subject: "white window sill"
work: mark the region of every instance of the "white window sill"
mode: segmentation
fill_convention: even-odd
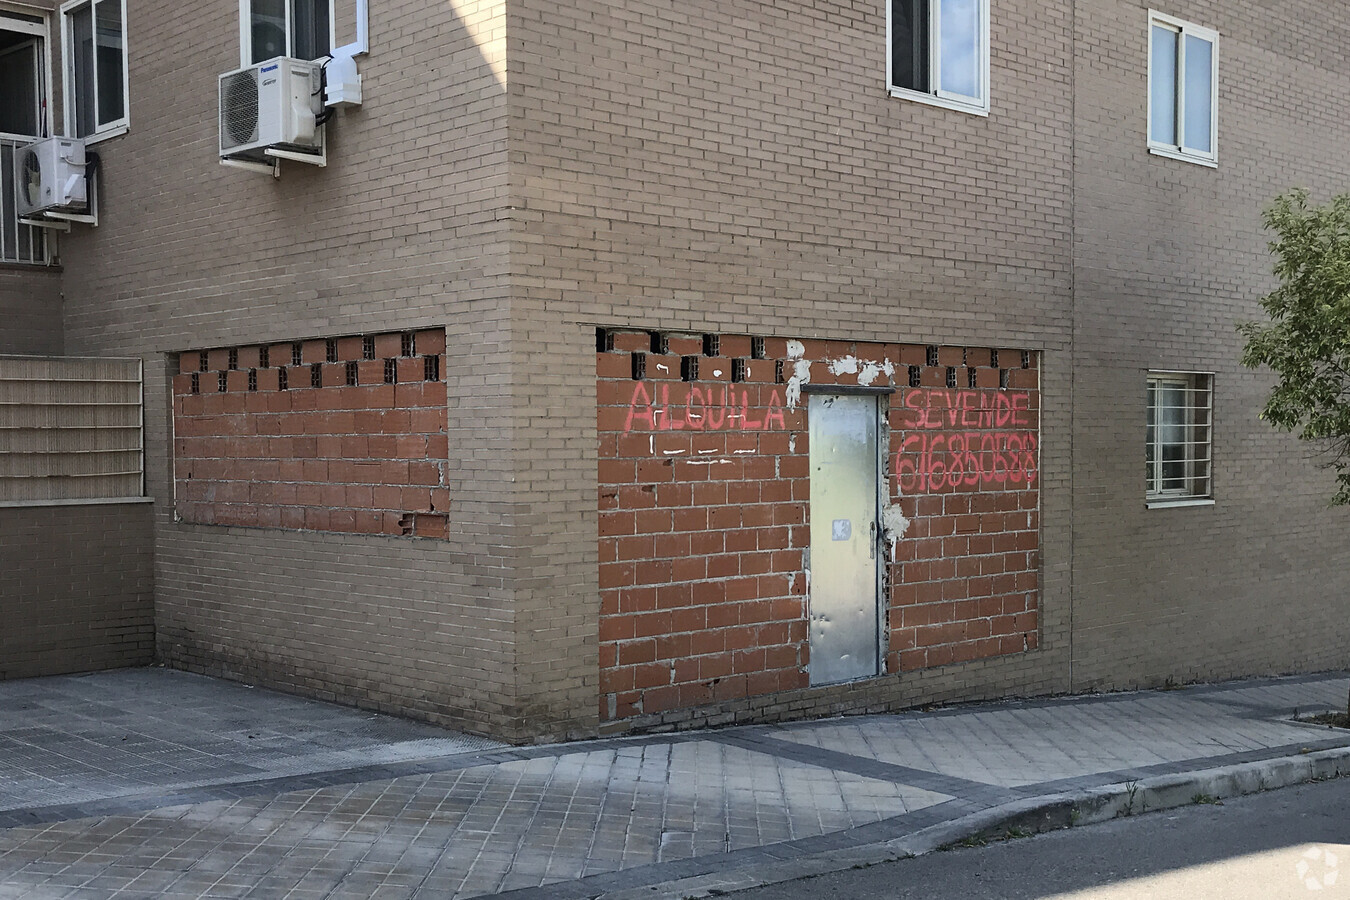
[[[911,90],[889,86],[888,93],[894,97],[985,117],[989,116],[989,105],[978,105]]]
[[[1206,167],[1218,169],[1217,156],[1211,157],[1199,156],[1183,152],[1173,147],[1162,145],[1156,145],[1150,144],[1148,149],[1151,154],[1165,157]]]
[[[87,146],[91,146],[100,142],[123,135],[129,131],[129,124],[124,123],[87,136],[84,139]]]
[[[1213,506],[1216,501],[1212,498],[1193,498],[1188,497],[1171,499],[1159,498],[1146,500],[1146,509],[1188,507]]]
[[[150,504],[155,502],[153,497],[123,497],[119,498],[91,498],[52,500],[9,501],[0,501],[0,508],[17,508],[79,506],[111,505]]]

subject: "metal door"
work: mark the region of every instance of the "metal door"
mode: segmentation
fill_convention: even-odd
[[[812,394],[809,398],[810,525],[810,683],[814,685],[850,681],[879,673],[880,644],[878,524],[880,448],[878,398],[873,395]]]

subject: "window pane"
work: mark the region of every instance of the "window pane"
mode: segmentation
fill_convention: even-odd
[[[97,88],[98,124],[102,125],[119,120],[125,115],[125,99],[123,95],[124,43],[120,0],[100,0],[96,5],[97,43]]]
[[[928,72],[929,66],[928,46],[929,38],[928,0],[894,0],[891,7],[892,51],[892,82],[894,86],[924,92],[930,91]]]
[[[294,35],[294,48],[293,55],[298,58],[310,60],[328,56],[330,52],[329,23],[329,0],[292,0],[292,27]]]
[[[32,136],[38,136],[37,41],[28,41],[0,52],[0,132]]]
[[[251,62],[258,63],[279,56],[287,55],[285,8],[285,0],[252,0],[250,8],[251,45],[252,53]]]
[[[980,43],[980,0],[939,0],[939,86],[942,91],[974,98],[983,98]]]
[[[75,136],[83,137],[96,131],[94,92],[94,43],[93,10],[87,5],[72,12],[70,16],[70,28],[72,56],[73,93]]]
[[[1213,46],[1211,42],[1191,35],[1185,35],[1185,100],[1184,147],[1209,153],[1212,149],[1213,73]]]
[[[1177,146],[1176,122],[1178,34],[1169,29],[1154,25],[1152,29],[1152,57],[1150,61],[1150,95],[1151,111],[1149,136],[1152,141]]]

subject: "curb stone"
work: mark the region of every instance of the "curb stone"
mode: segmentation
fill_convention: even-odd
[[[1162,776],[1008,802],[917,831],[906,837],[769,864],[758,864],[640,887],[597,894],[593,900],[692,900],[919,856],[967,839],[983,841],[1003,839],[1011,832],[1035,833],[1108,821],[1112,819],[1192,805],[1200,798],[1219,800],[1288,786],[1350,776],[1350,747],[1312,752],[1308,754]]]

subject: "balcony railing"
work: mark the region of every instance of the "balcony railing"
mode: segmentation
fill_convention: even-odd
[[[16,202],[17,181],[15,167],[19,149],[36,139],[3,135],[0,139],[0,263],[43,265],[49,263],[47,235],[43,229],[20,224],[18,220]]]

